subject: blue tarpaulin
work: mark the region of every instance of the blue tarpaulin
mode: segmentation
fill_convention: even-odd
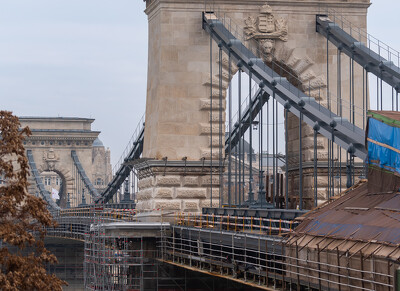
[[[392,172],[396,172],[400,174],[400,127],[393,127],[373,118],[369,118],[368,125],[368,160],[369,164],[374,165]]]

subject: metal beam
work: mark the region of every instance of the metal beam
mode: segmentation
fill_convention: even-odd
[[[60,208],[52,199],[49,192],[46,190],[44,186],[39,173],[36,166],[33,155],[32,150],[27,150],[27,156],[30,169],[33,175],[33,177],[36,183],[37,188],[38,188],[41,195],[51,208],[55,210],[59,210]]]
[[[318,33],[327,38],[329,34],[329,41],[337,47],[348,56],[353,59],[364,68],[390,85],[398,90],[400,89],[400,68],[394,65],[394,63],[385,59],[377,53],[370,49],[363,43],[356,39],[346,32],[337,24],[332,21],[325,15],[317,15],[316,20],[316,29]]]
[[[98,189],[95,189],[89,178],[88,178],[82,165],[77,155],[75,150],[72,150],[71,152],[71,156],[82,180],[87,188],[88,188],[89,192],[94,199],[98,198],[101,196],[100,195],[97,190]]]
[[[276,99],[283,105],[287,103],[291,105],[289,111],[298,117],[303,113],[303,121],[312,127],[316,123],[320,123],[320,134],[331,140],[334,135],[334,142],[346,150],[351,150],[355,156],[365,160],[367,156],[367,152],[365,148],[365,134],[363,130],[352,124],[345,119],[338,116],[292,85],[287,80],[276,73],[259,58],[258,58],[234,36],[227,30],[221,22],[212,15],[203,13],[203,27],[212,37],[217,43],[221,43],[225,53],[230,50],[231,58],[237,62],[241,61],[243,64],[243,71],[248,73],[251,69],[253,80],[259,83],[263,82],[265,86],[263,89],[270,97],[274,91]],[[333,123],[337,123],[332,136],[332,127],[329,125]]]
[[[125,180],[129,175],[131,171],[131,167],[127,164],[134,160],[139,158],[142,153],[143,149],[144,131],[146,127],[143,126],[131,150],[126,158],[124,163],[122,163],[120,167],[117,171],[113,177],[112,181],[107,185],[107,187],[95,201],[95,203],[105,203],[111,199],[117,192]]]

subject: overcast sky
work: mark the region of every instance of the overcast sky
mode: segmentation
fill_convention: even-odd
[[[145,109],[145,104],[147,77],[147,18],[143,11],[146,5],[140,0],[0,0],[0,109],[12,110],[17,116],[70,116],[95,118],[93,129],[102,131],[100,138],[106,146],[111,148],[113,164],[117,161]],[[368,19],[368,32],[400,51],[400,41],[399,37],[400,19],[398,15],[400,8],[400,0],[373,0]]]

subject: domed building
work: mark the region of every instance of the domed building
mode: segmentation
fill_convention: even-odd
[[[95,188],[100,192],[105,188],[112,178],[112,172],[110,160],[110,148],[105,148],[102,142],[99,138],[96,138],[92,145],[92,178],[91,180]]]

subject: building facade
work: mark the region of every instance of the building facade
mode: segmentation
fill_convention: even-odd
[[[45,189],[52,194],[53,199],[63,208],[67,206],[67,201],[70,201],[69,206],[77,206],[83,202],[90,203],[93,199],[92,194],[88,186],[83,180],[79,167],[72,157],[73,153],[78,158],[84,172],[91,182],[95,190],[99,193],[103,191],[107,184],[111,181],[112,175],[110,159],[110,149],[104,147],[103,143],[98,138],[100,131],[93,131],[91,125],[95,119],[82,118],[56,117],[20,117],[21,126],[30,128],[32,135],[25,139],[24,144],[26,150],[32,152],[33,158]],[[29,190],[31,194],[39,194],[37,186],[32,175]]]

